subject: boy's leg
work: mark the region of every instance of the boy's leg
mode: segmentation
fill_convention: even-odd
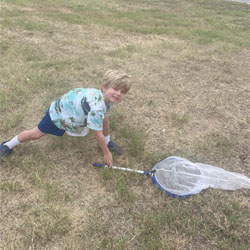
[[[110,132],[109,125],[108,116],[106,115],[103,121],[103,134],[105,138],[106,143],[108,147],[111,152],[115,152],[116,154],[121,155],[122,153],[122,148],[118,146],[115,142],[110,139]]]
[[[111,152],[114,152],[119,155],[122,155],[122,148],[115,143],[115,142],[110,139],[110,135],[109,134],[107,135],[106,136],[104,130],[103,132],[105,139],[106,143],[108,147]]]
[[[106,143],[107,145],[110,141],[110,135],[105,136],[104,134]]]
[[[30,130],[26,130],[22,132],[18,135],[9,141],[8,141],[2,144],[8,146],[9,149],[11,149],[20,144],[21,143],[26,142],[24,141],[39,139],[45,135],[46,134],[42,132],[37,128],[39,127],[36,127]]]
[[[48,134],[59,136],[61,136],[64,134],[65,130],[60,129],[55,126],[51,120],[49,113],[49,110],[46,110],[46,113],[38,125],[38,126],[30,130],[25,130],[9,141],[5,141],[0,144],[0,161],[1,163],[1,159],[11,154],[12,152],[12,148],[26,141],[39,139],[45,135]]]
[[[9,141],[6,141],[0,144],[0,161],[1,163],[1,159],[11,154],[12,152],[12,148],[13,148],[21,143],[26,142],[24,141],[39,139],[45,135],[46,134],[42,132],[37,128],[39,127],[36,127],[30,130],[26,130],[20,133],[20,134]]]
[[[21,143],[22,143],[29,140],[34,140],[39,139],[45,135],[46,135],[46,134],[40,131],[38,127],[36,127],[30,130],[26,130],[20,133],[17,137],[18,141]]]
[[[118,155],[122,155],[122,148],[115,143],[114,141],[110,140],[108,144],[107,145],[107,146],[111,152],[113,152],[117,154]]]

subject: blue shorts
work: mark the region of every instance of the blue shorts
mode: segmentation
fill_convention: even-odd
[[[49,109],[47,109],[46,112],[45,116],[42,119],[38,125],[39,130],[44,133],[58,136],[62,136],[65,132],[65,130],[59,129],[51,120],[49,113]]]

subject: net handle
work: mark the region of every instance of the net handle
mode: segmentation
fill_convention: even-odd
[[[136,170],[128,168],[119,167],[115,166],[109,167],[107,165],[100,163],[93,163],[94,168],[95,167],[106,168],[117,169],[119,170],[133,172],[146,175],[149,176],[151,176],[154,184],[155,184],[161,189],[167,193],[167,195],[172,196],[174,198],[181,198],[191,196],[189,195],[177,195],[170,192],[161,186],[160,184],[155,177],[156,170],[152,170],[151,172],[139,170]]]
[[[128,168],[121,167],[115,166],[110,167],[112,169],[117,169],[119,170],[133,172],[146,175],[148,176],[152,176],[154,174],[151,172],[139,170],[136,170]],[[100,163],[93,163],[93,166],[96,167],[100,167],[109,168],[107,165]]]

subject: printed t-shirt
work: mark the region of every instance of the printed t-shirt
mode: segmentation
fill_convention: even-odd
[[[94,130],[103,130],[103,120],[106,114],[106,110],[109,110],[112,104],[108,105],[107,109],[105,104],[103,95],[101,91],[96,89],[90,88],[77,88],[71,90],[67,93],[51,103],[50,110],[50,116],[52,121],[58,128],[63,129],[69,134],[74,136],[81,135],[85,135],[86,128]]]

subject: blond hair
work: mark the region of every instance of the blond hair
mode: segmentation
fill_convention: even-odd
[[[129,90],[131,86],[131,84],[129,80],[129,76],[124,73],[122,73],[116,70],[109,70],[105,72],[103,80],[103,84],[104,86],[113,88],[121,90],[126,94]]]

